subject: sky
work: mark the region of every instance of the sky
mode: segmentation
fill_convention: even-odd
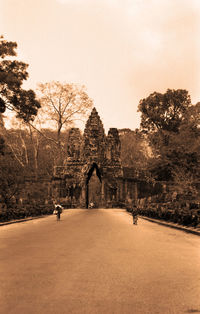
[[[29,64],[29,78],[23,87],[35,89],[39,82],[45,83],[53,80],[62,82],[82,84],[86,86],[88,94],[92,99],[104,125],[106,131],[111,127],[136,129],[140,124],[140,116],[137,110],[140,99],[145,98],[155,91],[163,93],[169,88],[174,89],[187,89],[194,104],[200,100],[200,0],[0,0],[0,32],[7,40],[16,41],[18,45],[17,53],[20,59]]]

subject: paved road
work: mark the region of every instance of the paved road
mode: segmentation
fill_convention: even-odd
[[[132,225],[131,215],[119,209],[111,210],[100,210],[69,210],[64,213],[60,222],[56,221],[54,216],[13,225],[4,226],[0,228],[0,313],[7,314],[13,313],[17,314],[86,313],[98,314],[127,313],[168,313],[172,314],[185,313],[200,313],[200,237],[182,232],[182,231],[168,228],[140,219],[138,226]]]

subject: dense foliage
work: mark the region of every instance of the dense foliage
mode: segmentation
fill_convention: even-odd
[[[153,158],[149,159],[148,167],[155,180],[166,181],[170,180],[176,182],[176,188],[179,193],[196,195],[197,193],[196,182],[200,180],[200,122],[200,104],[192,105],[190,100],[190,96],[186,90],[167,90],[167,92],[163,94],[157,93],[155,92],[145,99],[141,100],[139,104],[139,111],[141,111],[141,131],[145,133],[153,153]]]
[[[143,131],[150,133],[166,131],[173,132],[178,132],[180,126],[184,119],[184,115],[188,108],[191,104],[191,100],[189,95],[187,91],[179,89],[180,90],[173,90],[169,89],[163,94],[155,92],[149,95],[147,98],[140,100],[138,110],[142,113],[141,120],[141,127]]]
[[[17,42],[6,41],[2,36],[0,39],[0,113],[4,113],[6,109],[16,112],[17,116],[27,122],[28,121],[33,120],[37,112],[40,107],[40,103],[36,100],[36,96],[33,90],[24,90],[22,87],[23,82],[28,78],[28,74],[27,69],[28,65],[25,63],[11,58],[16,56]]]

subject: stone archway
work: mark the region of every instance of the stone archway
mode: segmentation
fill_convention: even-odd
[[[67,152],[66,159],[62,167],[55,167],[52,183],[56,184],[57,179],[63,182],[63,186],[67,187],[70,185],[78,184],[79,187],[76,191],[76,197],[72,199],[74,207],[79,207],[88,208],[91,194],[91,190],[94,186],[101,187],[101,193],[98,189],[99,197],[99,207],[112,207],[125,201],[127,190],[127,180],[134,182],[135,178],[132,174],[132,169],[122,167],[120,158],[121,146],[119,133],[116,128],[110,128],[106,137],[102,121],[94,107],[86,123],[83,136],[78,128],[72,128],[69,132],[69,136],[67,146]],[[55,186],[55,194],[57,191],[57,186]],[[95,177],[93,185],[92,183],[93,177]],[[61,186],[58,188],[58,192],[60,192]],[[96,177],[92,174],[96,172]],[[73,197],[75,192],[73,189]]]
[[[98,206],[101,200],[101,187],[102,179],[101,172],[97,164],[95,163],[93,163],[89,171],[88,172],[86,180],[86,207],[87,209],[91,200],[98,208]],[[96,174],[94,172],[95,170]]]

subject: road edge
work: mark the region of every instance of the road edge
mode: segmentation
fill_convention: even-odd
[[[161,225],[172,228],[184,231],[185,232],[194,234],[200,236],[200,231],[196,230],[195,229],[195,228],[190,227],[182,226],[178,224],[172,223],[170,223],[163,221],[151,218],[143,216],[139,216],[139,218]]]
[[[11,224],[24,222],[33,220],[48,217],[46,216],[51,216],[49,215],[42,215],[44,216],[29,217],[21,219],[16,220],[12,220],[4,222],[0,222],[0,226],[8,225]]]

